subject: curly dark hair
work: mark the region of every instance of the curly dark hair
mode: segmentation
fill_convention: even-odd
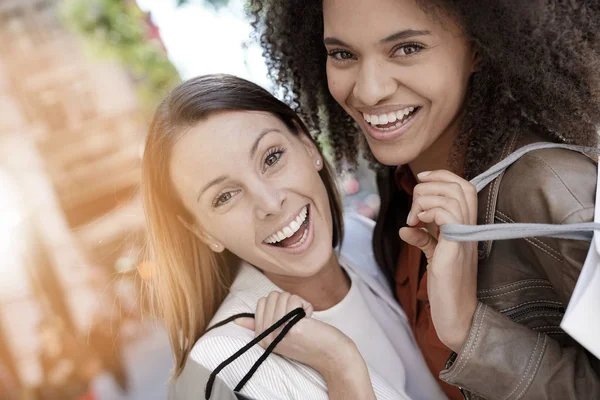
[[[597,131],[600,125],[600,2],[596,0],[416,0],[427,13],[442,12],[458,21],[469,39],[475,44],[481,61],[478,71],[472,76],[467,96],[459,143],[464,157],[464,175],[469,179],[483,170],[514,133],[527,129],[535,131],[550,141],[592,146],[597,145]],[[295,108],[315,135],[327,132],[325,136],[333,147],[337,168],[345,162],[355,166],[360,147],[370,154],[356,124],[329,93],[325,67],[327,55],[323,40],[322,0],[251,0],[249,10],[253,17],[253,25],[262,45],[272,79],[283,88],[285,99]]]

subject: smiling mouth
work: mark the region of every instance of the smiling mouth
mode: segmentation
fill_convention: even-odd
[[[396,111],[383,114],[371,114],[361,113],[365,121],[373,128],[382,131],[390,131],[395,130],[407,124],[420,109],[422,107],[416,106],[411,106]]]
[[[308,228],[310,213],[310,208],[308,204],[302,208],[297,216],[287,225],[271,235],[264,240],[264,243],[275,247],[290,248],[294,248],[303,244],[306,240],[308,232]]]

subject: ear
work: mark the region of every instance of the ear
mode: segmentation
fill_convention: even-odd
[[[219,253],[223,252],[225,248],[222,243],[217,240],[208,234],[204,232],[195,224],[191,224],[178,215],[177,218],[180,223],[189,231],[193,234],[199,239],[213,251]]]
[[[480,71],[482,59],[481,54],[479,50],[479,46],[475,43],[471,43],[472,59],[472,73],[478,72]]]

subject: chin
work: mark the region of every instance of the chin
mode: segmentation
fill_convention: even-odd
[[[374,157],[382,164],[388,166],[395,166],[408,164],[410,162],[415,158],[413,157],[408,157],[408,154],[406,154],[404,146],[389,144],[378,144],[372,147],[369,142],[369,146]]]
[[[324,270],[333,256],[333,249],[330,245],[327,249],[316,249],[309,255],[293,265],[289,265],[289,271],[299,278],[308,278],[317,275]]]

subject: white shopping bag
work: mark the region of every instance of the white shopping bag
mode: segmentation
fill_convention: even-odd
[[[600,231],[596,230],[593,235],[589,251],[565,314],[561,323],[561,328],[598,358],[600,358]],[[600,224],[600,172],[596,192],[595,214],[594,221]]]

